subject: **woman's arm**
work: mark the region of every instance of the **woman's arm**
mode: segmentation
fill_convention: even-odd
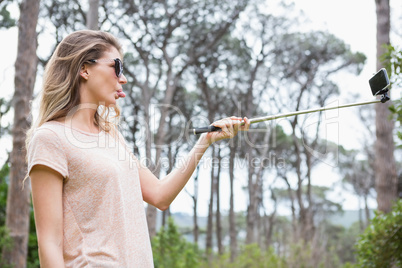
[[[241,127],[241,118],[233,117],[214,122],[213,125],[221,128],[222,131],[203,134],[185,159],[183,164],[175,169],[162,180],[158,180],[148,168],[139,165],[139,174],[141,183],[141,187],[144,201],[162,210],[167,209],[172,202],[184,187],[190,178],[206,150],[212,143],[223,139],[232,138],[237,135],[238,130],[248,130],[250,123],[248,119],[244,118],[245,125]]]
[[[39,251],[40,266],[45,268],[48,267],[64,267],[63,252],[63,209],[62,200],[63,178],[61,174],[48,167],[41,165],[35,165],[30,173],[32,189],[32,195],[35,219]]]

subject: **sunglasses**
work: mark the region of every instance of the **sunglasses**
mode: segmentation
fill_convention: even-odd
[[[88,61],[92,63],[93,63],[105,61],[111,61],[113,60],[115,63],[114,67],[116,76],[119,78],[120,78],[123,73],[123,64],[121,60],[117,58],[116,59],[107,59],[96,60],[94,59]]]

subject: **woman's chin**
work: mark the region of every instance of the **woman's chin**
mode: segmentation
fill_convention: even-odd
[[[117,103],[117,99],[109,99],[107,100],[106,100],[102,103],[99,104],[102,105],[106,107],[115,106]]]
[[[114,93],[110,98],[106,99],[102,102],[100,102],[100,105],[103,105],[107,107],[111,106],[115,106],[117,104],[117,100],[121,98],[122,98],[118,93]]]

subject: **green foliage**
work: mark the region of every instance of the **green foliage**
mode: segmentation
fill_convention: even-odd
[[[402,75],[401,77],[402,71],[402,49],[397,48],[391,45],[385,45],[386,51],[382,56],[381,59],[385,64],[387,71],[392,83],[398,85],[398,86],[402,86]]]
[[[3,122],[2,120],[5,115],[10,111],[11,107],[11,100],[8,101],[4,98],[0,98],[0,138],[4,135],[10,133],[10,123],[7,124],[9,125],[3,126]]]
[[[381,60],[386,63],[386,68],[390,77],[390,82],[394,85],[398,86],[402,86],[402,49],[395,47],[391,45],[386,45],[387,51],[382,57]],[[402,123],[402,98],[393,101],[393,103],[389,108],[391,112],[394,116],[399,124],[399,130]],[[399,139],[402,140],[402,131],[398,130],[397,134]],[[400,144],[396,147],[402,148],[402,144]]]
[[[302,241],[298,242],[300,243],[294,243],[290,245],[290,256],[288,260],[289,267],[297,267],[304,268],[311,267],[311,258],[312,252],[311,245]]]
[[[371,223],[361,236],[356,247],[359,267],[377,268],[384,267],[402,267],[402,200],[399,200],[394,206],[392,211],[388,214],[384,214],[377,212]]]
[[[9,166],[6,162],[0,170],[0,267],[7,267],[2,262],[3,258],[2,257],[2,250],[3,248],[7,249],[11,249],[12,245],[12,240],[10,236],[9,235],[9,231],[5,225],[6,213],[7,194],[8,188],[7,179],[9,172]]]
[[[257,244],[250,244],[248,245],[243,245],[240,250],[239,255],[232,261],[230,261],[230,253],[224,254],[213,260],[212,262],[203,264],[202,267],[217,268],[230,268],[234,267],[239,268],[283,268],[288,267],[286,264],[285,259],[280,257],[275,253],[273,247],[266,250],[262,250]]]
[[[328,238],[326,249],[326,251],[334,261],[335,260],[335,256],[339,258],[339,262],[344,263],[351,262],[355,262],[355,244],[358,237],[361,233],[360,229],[359,222],[356,222],[348,228],[346,228],[340,225],[331,224],[330,222],[325,222],[325,232]]]
[[[402,126],[402,99],[398,99],[400,100],[395,100],[391,106],[389,108],[391,112],[392,113],[393,113],[395,117],[397,122],[399,122],[399,126]],[[399,139],[402,141],[402,131],[400,130],[397,133]],[[402,148],[402,144],[400,144],[399,143],[398,148]],[[402,128],[398,128],[400,129]]]
[[[158,233],[152,240],[152,247],[153,251],[154,263],[156,268],[168,268],[173,267],[177,268],[194,267],[199,267],[201,259],[198,248],[195,244],[190,243],[185,240],[179,232],[177,227],[174,222],[172,218],[169,218],[167,227],[162,227]]]
[[[279,257],[275,254],[273,249],[271,247],[267,250],[263,250],[256,244],[249,244],[251,245],[246,245],[242,247],[240,255],[236,259],[232,266],[226,266],[229,267],[260,268],[264,267],[265,268],[278,268],[285,267],[285,261]]]
[[[355,268],[356,266],[357,265],[347,262],[349,263],[345,263],[342,267],[343,268]]]
[[[7,182],[10,168],[9,167],[8,163],[5,163],[1,169],[0,170],[0,226],[6,225],[5,224],[6,212],[7,196],[8,190],[8,186]]]
[[[0,1],[0,29],[3,28],[10,28],[15,26],[16,24],[16,20],[12,18],[10,13],[7,9],[7,5],[11,3],[13,1],[6,0],[4,1]]]
[[[6,226],[2,225],[1,227],[0,225],[0,267],[8,268],[9,267],[13,267],[3,263],[2,251],[3,251],[2,249],[10,250],[12,247],[13,242],[11,237],[10,237],[8,228]]]
[[[40,267],[39,256],[37,240],[36,229],[34,218],[33,208],[32,210],[31,208],[30,219],[30,227],[28,245],[27,267],[28,268],[38,268]]]

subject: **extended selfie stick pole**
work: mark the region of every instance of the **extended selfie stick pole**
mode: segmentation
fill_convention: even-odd
[[[319,108],[300,111],[293,112],[267,116],[250,119],[251,124],[278,119],[304,114],[312,113],[317,112],[337,109],[350,107],[371,104],[383,102],[380,100],[373,100],[375,101],[371,101],[356,103],[347,104],[343,105],[334,107],[323,107]],[[198,135],[196,134],[201,134],[207,132],[219,131],[221,129],[219,128],[211,125],[211,126],[199,128],[195,128],[191,130],[192,133]]]
[[[356,103],[347,104],[334,107],[323,107],[319,108],[300,111],[293,112],[267,116],[256,118],[250,119],[250,124],[256,123],[283,118],[304,114],[312,113],[317,112],[337,109],[350,107],[370,104],[379,103],[384,103],[390,99],[388,95],[388,88],[390,85],[388,77],[385,69],[382,69],[372,77],[369,81],[372,92],[374,96],[378,95],[382,95],[381,98],[373,101],[360,102]],[[199,134],[221,130],[220,128],[211,125],[207,127],[197,128],[189,130],[194,134]]]

